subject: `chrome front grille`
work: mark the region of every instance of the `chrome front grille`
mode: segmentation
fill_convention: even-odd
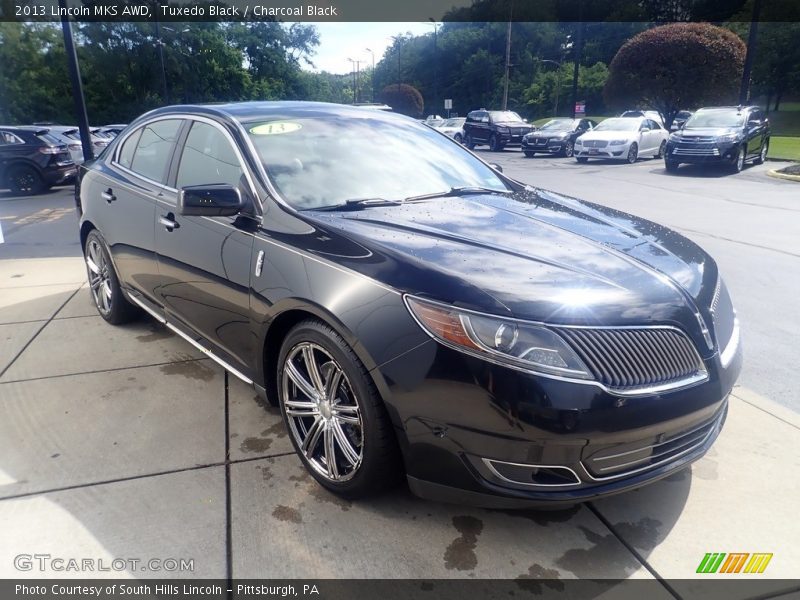
[[[696,143],[715,143],[717,139],[713,136],[682,136],[680,139],[681,142]]]
[[[608,141],[604,140],[587,140],[583,142],[583,146],[590,148],[604,148],[608,145]]]
[[[705,378],[706,373],[702,360],[694,346],[687,336],[677,329],[666,327],[618,328],[581,328],[559,327],[558,331],[569,343],[599,382],[615,390],[634,391],[638,389],[678,387]]]
[[[703,156],[719,156],[720,154],[719,149],[715,147],[687,147],[677,146],[673,151],[674,155]]]
[[[647,470],[679,459],[701,448],[713,434],[725,412],[721,412],[714,417],[701,425],[677,432],[663,434],[638,442],[607,447],[594,452],[582,460],[583,465],[589,475],[596,480],[612,479]]]

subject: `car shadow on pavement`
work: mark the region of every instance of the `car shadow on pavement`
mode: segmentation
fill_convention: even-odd
[[[226,397],[229,387],[219,367],[191,356],[190,346],[148,318],[125,327],[110,327],[85,311],[83,296],[54,295],[43,286],[35,308],[51,312],[35,315],[42,338],[49,339],[48,328],[68,327],[72,348],[97,347],[87,355],[101,357],[111,350],[131,357],[129,366],[114,361],[114,368],[100,373],[90,357],[85,365],[71,362],[69,372],[47,375],[48,344],[29,331],[20,358],[42,362],[42,372],[13,382],[0,382],[0,526],[7,542],[0,554],[0,577],[27,575],[13,570],[13,557],[22,552],[81,557],[194,558],[197,570],[188,574],[148,572],[146,576],[225,577],[226,531],[230,526],[235,576],[350,577],[516,578],[522,591],[562,585],[559,579],[586,578],[599,580],[582,595],[591,599],[607,592],[614,579],[649,576],[629,547],[639,548],[643,559],[668,535],[683,511],[691,486],[691,470],[683,470],[641,492],[630,492],[619,498],[632,504],[659,503],[659,519],[643,518],[633,522],[608,522],[594,503],[557,510],[493,510],[429,502],[414,497],[405,485],[375,498],[354,502],[336,497],[314,482],[294,455],[231,459],[230,500],[226,495]],[[266,411],[249,392],[245,407],[230,405],[233,412],[246,410],[272,429],[279,423],[274,411]],[[0,306],[0,314],[19,314],[20,306]],[[34,576],[84,576],[80,573],[30,573]],[[54,314],[70,304],[69,316]],[[1,327],[15,326],[0,318]],[[96,331],[108,339],[100,343]]]

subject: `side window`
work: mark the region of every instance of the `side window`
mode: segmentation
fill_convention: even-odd
[[[153,122],[143,127],[129,168],[138,174],[160,183],[164,183],[169,160],[182,122],[178,118]]]
[[[660,126],[656,121],[652,120],[648,120],[648,124],[652,130],[658,130],[662,128]]]
[[[132,161],[135,149],[136,149],[137,143],[142,132],[141,128],[134,132],[126,139],[121,148],[118,157],[118,163],[122,166],[129,169],[131,168]]]
[[[195,121],[192,126],[187,138],[182,154],[177,174],[176,187],[180,189],[185,186],[215,184],[226,184],[238,187],[244,174],[243,170],[231,144],[223,133],[215,127],[203,122]]]

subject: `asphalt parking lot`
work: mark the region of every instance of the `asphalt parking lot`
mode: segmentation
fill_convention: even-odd
[[[674,227],[707,248],[719,261],[743,322],[746,364],[723,433],[709,454],[687,470],[642,490],[562,511],[489,511],[420,501],[403,488],[368,502],[347,502],[330,495],[314,483],[294,456],[277,410],[261,405],[252,391],[150,319],[117,329],[104,323],[91,306],[77,240],[71,189],[62,188],[32,199],[0,196],[0,216],[5,239],[0,251],[0,577],[81,576],[75,573],[19,572],[14,566],[14,555],[43,552],[62,557],[194,559],[194,571],[177,575],[194,577],[407,578],[611,579],[632,577],[669,579],[677,596],[692,596],[696,568],[706,552],[766,552],[775,554],[762,578],[795,578],[800,557],[797,516],[800,409],[796,393],[800,310],[800,185],[765,177],[766,167],[752,167],[736,177],[686,168],[674,176],[665,175],[662,161],[643,160],[635,165],[588,163],[548,157],[525,159],[519,152],[479,152],[510,175],[534,185],[615,207]],[[126,570],[109,576],[174,576],[170,573]],[[665,585],[662,597],[676,597]]]

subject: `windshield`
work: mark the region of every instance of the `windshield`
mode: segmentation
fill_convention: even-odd
[[[489,114],[493,122],[523,122],[521,117],[516,113],[512,111],[489,111]]]
[[[711,127],[715,128],[726,127],[739,127],[743,126],[745,116],[735,111],[704,111],[695,113],[686,123],[686,128],[702,128]]]
[[[640,124],[640,120],[631,118],[613,118],[611,119],[607,119],[598,124],[594,129],[594,131],[638,131]]]
[[[454,118],[446,121],[443,126],[446,127],[460,127],[464,125],[465,119],[463,118]]]
[[[540,129],[550,131],[571,131],[573,128],[573,120],[569,119],[560,119],[558,120],[552,120],[543,125]]]
[[[294,207],[301,210],[339,205],[349,200],[381,198],[387,200],[401,200],[413,196],[445,192],[456,187],[475,186],[507,191],[507,187],[493,170],[449,139],[426,126],[404,119],[378,119],[366,117],[343,117],[332,115],[325,118],[298,118],[290,117],[248,123],[244,125],[271,180],[283,198]]]

